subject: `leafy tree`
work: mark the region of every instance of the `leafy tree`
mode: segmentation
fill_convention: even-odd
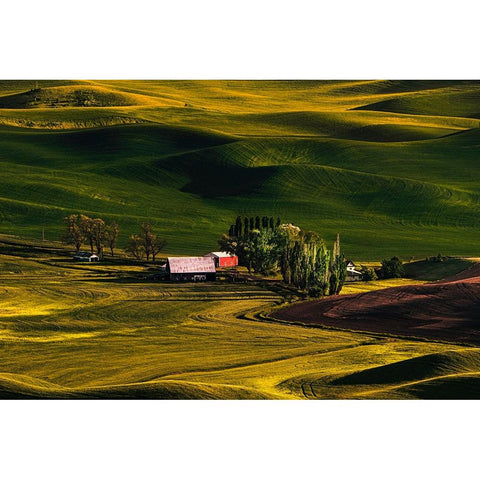
[[[279,235],[279,240],[281,245],[280,268],[284,282],[288,284],[294,284],[294,270],[295,272],[294,263],[295,262],[294,255],[294,249],[295,245],[300,239],[300,228],[291,224],[280,225],[278,229]]]
[[[248,242],[248,251],[251,252],[249,257],[252,266],[255,272],[265,275],[271,274],[278,269],[279,253],[279,246],[277,241],[275,232],[267,230],[254,230],[251,235]]]
[[[381,278],[399,278],[403,277],[405,273],[401,260],[396,256],[388,260],[386,259],[382,260],[382,265],[380,270],[380,274]]]
[[[240,237],[233,237],[223,234],[218,243],[221,251],[224,251],[238,256],[239,264],[247,266],[249,273],[251,273],[253,267],[252,262],[251,254],[252,252],[250,238],[250,233],[247,234]]]
[[[283,278],[286,283],[306,291],[313,296],[317,296],[328,294],[329,276],[330,254],[326,248],[322,239],[316,232],[304,232],[292,224],[282,225],[278,229],[281,240],[280,267]]]
[[[280,270],[285,283],[305,291],[314,296],[340,293],[346,274],[346,263],[344,258],[340,253],[340,241],[338,236],[334,248],[335,256],[327,249],[322,239],[318,233],[309,231],[302,231],[299,227],[289,224],[276,226],[272,217],[257,217],[244,218],[243,224],[245,228],[242,235],[223,235],[219,242],[221,250],[237,255],[239,259],[239,264],[247,266],[249,272],[254,271],[265,275]],[[255,223],[265,228],[251,228]],[[333,275],[334,280],[330,282]]]
[[[364,266],[362,265],[360,270],[362,274],[362,279],[365,281],[373,281],[378,279],[375,269],[370,267]]]

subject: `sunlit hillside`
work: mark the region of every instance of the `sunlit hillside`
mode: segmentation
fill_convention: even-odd
[[[478,255],[479,204],[480,82],[468,81],[0,81],[0,162],[2,170],[0,201],[0,232],[39,239],[44,224],[47,238],[54,240],[60,238],[63,216],[77,211],[115,221],[122,227],[121,241],[136,230],[138,223],[148,218],[167,241],[170,253],[202,253],[216,248],[216,240],[237,214],[280,216],[284,220],[320,232],[329,243],[339,231],[346,254],[361,260],[376,260],[387,255],[399,255],[406,259],[435,254]]]
[[[79,264],[71,261],[63,247],[48,243],[29,243],[0,235],[0,361],[0,398],[152,398],[219,399],[452,398],[480,398],[480,349],[474,346],[318,328],[272,322],[270,312],[289,300],[290,292],[279,284],[219,282],[198,284],[153,281],[152,268],[124,263]],[[382,281],[369,284],[360,281],[349,294],[400,285],[423,283],[422,276],[437,277],[462,270],[461,261],[447,264],[417,265],[414,273],[420,278]]]

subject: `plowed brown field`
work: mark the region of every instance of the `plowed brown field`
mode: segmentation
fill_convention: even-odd
[[[396,287],[359,294],[335,297],[301,303],[276,311],[274,317],[281,320],[308,325],[314,325],[376,333],[415,337],[476,345],[480,345],[480,266],[476,265],[464,272],[441,282]]]

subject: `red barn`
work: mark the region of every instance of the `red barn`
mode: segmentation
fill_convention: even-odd
[[[211,252],[207,254],[206,253],[205,257],[210,257],[214,259],[215,267],[219,268],[220,267],[233,267],[238,265],[238,256],[225,252]]]

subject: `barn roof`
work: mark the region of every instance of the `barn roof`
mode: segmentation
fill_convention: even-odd
[[[351,270],[347,272],[347,275],[352,276],[353,273],[353,276],[362,276],[364,275],[360,272],[356,270]]]
[[[213,252],[211,252],[206,255],[207,256],[213,256],[211,255],[218,257],[218,258],[231,257],[235,256],[236,255],[227,252],[217,251]]]
[[[216,271],[214,262],[212,257],[169,257],[168,262],[170,270],[170,273],[215,273]]]

